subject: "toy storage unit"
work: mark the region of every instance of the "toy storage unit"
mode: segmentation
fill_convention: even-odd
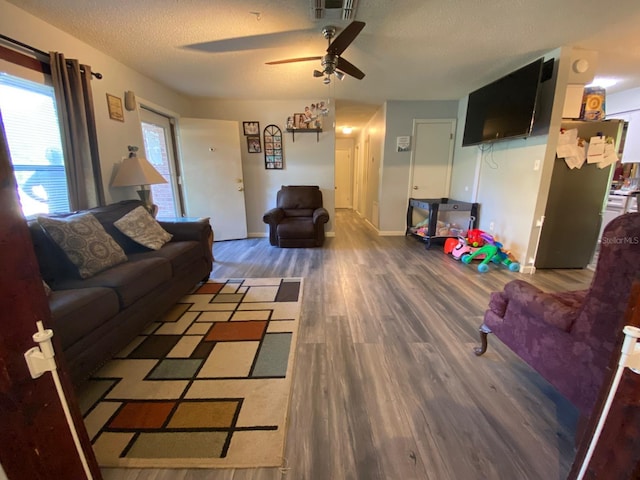
[[[461,236],[466,236],[468,229],[477,228],[477,220],[478,204],[459,201],[447,198],[431,199],[423,199],[409,198],[407,213],[407,226],[406,235],[413,235],[426,243],[426,248],[430,247],[432,239],[443,239]],[[416,218],[423,218],[417,222]]]

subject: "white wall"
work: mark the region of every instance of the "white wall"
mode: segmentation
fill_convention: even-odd
[[[476,147],[461,147],[461,140],[463,137],[468,100],[468,96],[460,100],[458,104],[456,131],[456,146],[454,152],[454,158],[450,189],[450,197],[456,200],[471,202],[477,202],[477,188],[479,177],[479,169],[481,165],[480,150]]]
[[[606,118],[619,118],[628,122],[628,124],[622,158],[623,163],[640,163],[640,88],[632,89],[607,95],[606,102]],[[637,176],[639,170],[636,168],[635,176]]]
[[[312,98],[299,100],[277,101],[262,101],[199,99],[194,102],[192,114],[195,118],[209,118],[238,121],[241,130],[243,121],[259,121],[261,133],[268,124],[276,124],[283,132],[284,170],[266,170],[264,164],[264,154],[249,154],[245,145],[241,145],[248,232],[249,236],[264,236],[268,234],[267,226],[262,220],[263,214],[270,208],[275,207],[276,194],[282,185],[319,185],[322,191],[325,208],[329,211],[330,220],[325,229],[329,234],[334,231],[333,222],[335,211],[334,171],[335,137],[333,126],[334,112],[324,118],[323,129],[318,142],[316,133],[296,133],[294,142],[291,133],[286,132],[286,119],[294,113],[304,111],[304,106],[314,103],[317,99]],[[242,143],[244,136],[240,130]]]
[[[96,116],[96,122],[102,173],[107,203],[128,198],[138,198],[134,188],[117,188],[111,189],[109,185],[114,165],[127,155],[127,145],[143,146],[142,133],[137,113],[124,110],[125,122],[111,120],[108,115],[106,92],[123,99],[125,91],[130,90],[147,99],[173,111],[181,113],[188,111],[190,104],[189,99],[142,75],[105,54],[47,23],[9,3],[4,0],[0,0],[0,31],[5,35],[43,51],[57,51],[64,54],[66,58],[77,58],[81,64],[91,65],[92,71],[103,74],[102,80],[94,79],[91,83]]]
[[[458,101],[386,101],[385,130],[381,168],[379,203],[379,231],[384,234],[404,234],[406,227],[406,213],[409,194],[409,183],[411,152],[397,152],[397,136],[412,136],[414,119],[457,119]],[[412,139],[412,149],[416,139]]]
[[[606,113],[607,117],[614,116],[618,113],[640,110],[640,88],[636,88],[610,94],[607,94],[606,99]]]

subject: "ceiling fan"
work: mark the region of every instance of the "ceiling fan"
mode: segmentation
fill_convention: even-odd
[[[341,32],[336,36],[336,26],[326,26],[321,30],[324,37],[328,42],[328,47],[325,55],[321,56],[306,57],[266,62],[266,64],[270,65],[299,62],[317,60],[321,60],[322,70],[313,70],[314,77],[324,77],[324,84],[330,83],[330,75],[334,74],[338,79],[342,80],[346,74],[358,79],[364,78],[365,74],[351,63],[344,59],[341,55],[354,40],[364,27],[366,23],[358,21],[353,21]]]

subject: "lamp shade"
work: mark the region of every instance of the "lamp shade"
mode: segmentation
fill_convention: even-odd
[[[167,183],[166,179],[153,167],[147,159],[137,156],[132,151],[132,155],[124,159],[112,183],[113,187],[137,186],[146,185]]]

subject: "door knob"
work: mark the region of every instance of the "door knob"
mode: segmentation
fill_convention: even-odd
[[[245,190],[244,189],[243,186],[238,186],[237,190],[241,192]]]
[[[418,186],[413,186],[413,189],[416,190],[418,189]]]

